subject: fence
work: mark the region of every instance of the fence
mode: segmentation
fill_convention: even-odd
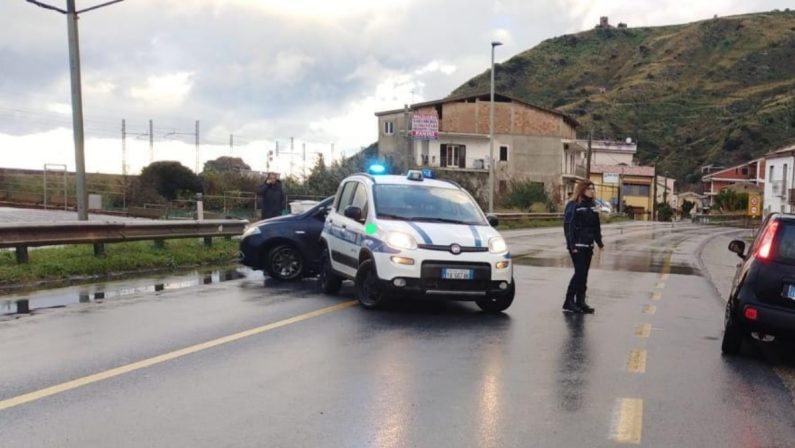
[[[97,222],[67,222],[53,223],[0,225],[0,248],[15,248],[17,263],[24,263],[28,262],[28,248],[33,247],[72,244],[94,244],[95,255],[104,255],[104,244],[109,243],[148,240],[163,241],[167,239],[204,238],[205,244],[210,245],[213,237],[229,237],[242,234],[247,221],[243,220],[204,220],[202,221],[154,221],[115,223]]]
[[[761,218],[754,218],[744,214],[697,214],[692,216],[692,222],[697,224],[706,225],[747,228],[757,228],[761,223]]]

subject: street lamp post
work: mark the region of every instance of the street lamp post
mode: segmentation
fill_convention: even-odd
[[[495,48],[503,44],[494,40],[491,44],[491,70],[490,93],[490,107],[489,130],[489,139],[490,143],[489,160],[489,213],[493,213],[494,209],[495,183],[494,142],[494,98],[495,94],[494,90],[495,78]]]

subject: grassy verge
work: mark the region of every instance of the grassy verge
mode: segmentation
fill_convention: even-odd
[[[534,228],[562,227],[564,221],[560,219],[552,219],[550,220],[527,220],[505,221],[501,222],[497,229],[501,230],[508,230]],[[601,216],[601,224],[607,224],[631,221],[629,217],[623,216]]]
[[[0,286],[43,281],[57,281],[75,278],[100,277],[139,271],[172,270],[203,265],[226,263],[235,260],[238,249],[238,240],[213,239],[213,247],[205,247],[202,240],[167,240],[165,248],[156,248],[151,241],[110,244],[106,245],[106,257],[94,257],[92,245],[77,245],[60,248],[48,248],[29,251],[29,264],[16,264],[14,251],[0,253]]]

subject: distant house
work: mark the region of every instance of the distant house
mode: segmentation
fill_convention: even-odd
[[[596,192],[595,197],[610,203],[615,210],[625,212],[637,218],[644,219],[651,219],[651,214],[654,207],[654,188],[655,168],[647,166],[601,165],[591,165],[591,181],[596,185]]]
[[[764,200],[763,207],[766,213],[777,212],[792,212],[795,210],[792,203],[795,201],[795,193],[792,188],[795,184],[795,145],[791,145],[770,152],[765,157],[766,169],[768,170],[767,177],[767,182],[764,186]]]
[[[704,185],[704,193],[707,197],[707,205],[711,207],[714,203],[714,198],[724,189],[734,184],[747,182],[761,186],[765,184],[765,167],[766,162],[764,158],[759,158],[746,163],[727,168],[715,170],[703,176],[702,181]]]
[[[677,195],[676,206],[675,208],[678,210],[682,210],[682,205],[683,207],[685,201],[687,201],[695,204],[690,215],[700,213],[703,211],[707,197],[703,195],[693,192],[685,192]]]
[[[449,173],[465,173],[483,186],[488,175],[490,150],[489,133],[490,97],[487,93],[452,97],[405,106],[401,109],[374,113],[378,120],[378,149],[380,157],[390,162],[395,169],[401,170],[411,167],[428,167]],[[497,193],[506,193],[513,181],[527,181],[542,182],[552,198],[562,202],[572,190],[574,182],[584,178],[584,149],[576,144],[570,144],[576,137],[577,121],[561,112],[537,106],[509,96],[496,94],[494,104],[494,152],[495,184]]]

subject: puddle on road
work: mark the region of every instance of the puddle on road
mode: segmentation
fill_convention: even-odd
[[[151,277],[81,285],[62,288],[36,291],[7,296],[0,298],[0,315],[26,314],[38,310],[65,307],[69,305],[81,303],[101,303],[105,300],[121,299],[132,295],[144,293],[156,293],[190,287],[220,283],[252,276],[257,276],[261,277],[261,273],[242,267],[228,267],[223,269],[207,270],[197,270],[165,277]]]
[[[654,252],[650,254],[614,254],[597,252],[592,260],[591,269],[651,273],[662,273],[665,258],[668,252]],[[573,267],[569,254],[555,257],[518,257],[513,260],[516,265],[569,268]],[[671,263],[670,273],[680,275],[701,275],[700,271],[692,266],[684,264]]]

